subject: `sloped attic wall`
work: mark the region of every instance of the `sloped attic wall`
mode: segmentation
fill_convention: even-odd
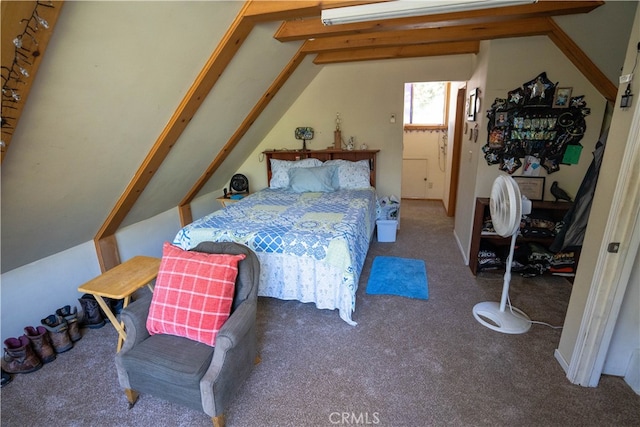
[[[605,4],[586,14],[555,16],[553,19],[589,57],[597,66],[613,83],[617,85],[623,59],[626,53],[626,42],[629,38],[638,1],[606,1]]]
[[[21,120],[2,168],[2,272],[7,271],[91,240],[102,224],[244,3],[243,2],[66,2]],[[272,39],[274,25],[256,26],[245,46],[253,46],[247,53],[241,49],[188,127],[125,222],[130,225],[176,206],[296,50],[299,44],[281,44]]]
[[[244,43],[193,118],[178,142],[167,157],[123,223],[123,226],[133,224],[178,205],[179,203],[247,116],[256,103],[300,47],[301,43],[281,43],[272,37],[281,22],[256,25]],[[261,138],[252,136],[251,138],[244,138],[225,161],[222,167],[208,183],[216,188],[223,187],[230,177]]]
[[[250,155],[258,143],[264,140],[275,125],[297,100],[324,67],[313,64],[314,55],[308,55],[287,80],[286,83],[252,125],[238,145],[220,167],[215,175],[204,185],[197,198],[191,204],[193,219],[202,217],[221,205],[214,199],[222,194],[222,188],[229,187],[230,177],[236,173],[242,173],[248,178],[251,191],[256,191],[266,186],[267,170],[263,163],[257,166],[247,164],[248,158],[257,159],[261,156],[255,152]],[[293,139],[293,130],[289,129],[289,138]]]

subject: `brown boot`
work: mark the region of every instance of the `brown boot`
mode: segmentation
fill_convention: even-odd
[[[42,325],[35,328],[31,326],[26,326],[24,330],[26,336],[29,340],[34,351],[41,361],[45,364],[55,360],[56,356],[55,352],[50,340],[47,330]]]
[[[2,369],[9,373],[27,373],[32,372],[41,368],[42,363],[32,349],[28,338],[24,335],[19,338],[9,338],[4,341],[5,347],[5,354],[1,361]]]
[[[78,299],[81,305],[83,312],[83,322],[88,328],[93,329],[101,328],[105,325],[105,321],[101,312],[101,310],[94,296],[90,294],[85,294],[80,298]]]
[[[50,315],[46,318],[41,320],[42,325],[46,328],[56,353],[62,353],[71,349],[73,345],[68,333],[68,325],[63,317],[55,315]]]
[[[72,342],[76,342],[82,338],[79,329],[78,317],[77,312],[77,307],[74,306],[72,310],[69,304],[59,309],[56,310],[56,314],[63,317],[66,321],[68,326],[68,333],[70,338]]]

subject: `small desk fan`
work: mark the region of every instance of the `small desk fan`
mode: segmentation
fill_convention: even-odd
[[[522,215],[530,213],[531,209],[531,204],[528,200],[524,203],[517,183],[510,176],[500,175],[495,180],[492,187],[490,201],[490,212],[493,226],[497,234],[503,237],[511,237],[510,249],[505,269],[504,280],[501,302],[483,302],[476,304],[473,308],[473,315],[479,323],[495,331],[510,334],[518,334],[527,332],[531,325],[531,321],[525,313],[509,304],[509,310],[505,310],[508,298],[508,294],[511,277],[511,270],[515,245]]]

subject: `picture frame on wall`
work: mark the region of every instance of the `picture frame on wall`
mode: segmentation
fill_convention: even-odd
[[[557,88],[554,95],[553,104],[552,103],[553,108],[568,108],[570,103],[572,91],[572,87],[565,87],[561,88]]]
[[[479,100],[478,99],[478,88],[474,88],[476,89],[471,90],[466,104],[467,116],[467,121],[476,121],[476,116],[477,108]]]
[[[542,201],[544,197],[545,177],[529,176],[514,176],[512,177],[516,182],[520,189],[521,194],[533,201]]]
[[[509,119],[508,112],[504,111],[500,111],[500,112],[496,114],[495,121],[495,127],[503,127],[508,125],[509,123]]]

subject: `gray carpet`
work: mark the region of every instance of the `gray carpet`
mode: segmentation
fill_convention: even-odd
[[[356,327],[348,326],[334,311],[318,310],[309,304],[264,298],[258,299],[259,347],[262,358],[227,413],[227,426],[317,426],[352,425],[407,426],[636,426],[640,424],[640,398],[618,377],[603,377],[598,388],[585,388],[570,384],[553,356],[561,331],[536,324],[524,335],[503,335],[481,326],[472,316],[472,307],[479,301],[499,301],[503,275],[483,273],[475,279],[463,263],[452,234],[453,220],[446,217],[439,202],[402,201],[402,227],[395,243],[372,243],[360,281],[355,314]],[[84,336],[75,347],[35,373],[15,376],[13,382],[1,389],[3,426],[211,426],[206,414],[143,395],[131,411],[118,384],[113,359],[117,334],[110,325],[98,330],[83,330]],[[372,261],[377,254],[425,259],[429,276],[429,301],[364,293]],[[525,280],[514,274],[510,293],[513,304],[534,319],[561,326],[571,290],[569,281],[551,276]]]

